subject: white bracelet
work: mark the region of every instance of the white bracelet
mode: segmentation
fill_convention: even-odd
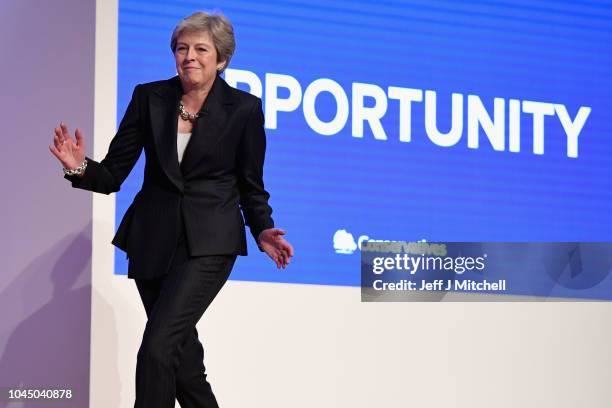
[[[71,176],[76,175],[78,176],[83,175],[87,166],[87,159],[85,159],[81,165],[76,168],[71,170],[69,169],[63,168],[63,171],[65,175]]]

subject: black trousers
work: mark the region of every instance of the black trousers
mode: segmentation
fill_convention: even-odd
[[[179,240],[169,273],[155,279],[147,280],[136,279],[135,282],[147,314],[148,319],[137,358],[136,375],[136,395],[135,408],[174,408],[176,398],[182,408],[218,408],[217,401],[207,380],[203,360],[204,351],[195,326],[228,278],[236,258],[236,255],[229,255],[190,257],[184,235]]]

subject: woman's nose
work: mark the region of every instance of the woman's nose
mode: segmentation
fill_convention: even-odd
[[[189,60],[193,60],[195,55],[195,50],[193,48],[189,47],[187,50],[186,59]]]

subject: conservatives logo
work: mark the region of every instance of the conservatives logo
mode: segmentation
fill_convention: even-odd
[[[343,229],[336,231],[333,237],[333,243],[335,252],[341,254],[351,254],[357,249],[357,245],[352,234]]]
[[[372,242],[385,243],[398,242],[396,241],[372,239],[367,235],[360,235],[356,242],[351,233],[344,229],[338,229],[333,236],[333,243],[334,249],[337,254],[352,254],[359,248],[361,251],[363,242]],[[416,242],[419,243],[425,243],[428,241],[426,239],[422,239]]]
[[[339,254],[353,254],[358,248],[360,249],[363,241],[369,240],[369,237],[366,235],[361,235],[356,242],[352,234],[344,229],[341,229],[336,231],[333,237],[333,244],[335,252]]]

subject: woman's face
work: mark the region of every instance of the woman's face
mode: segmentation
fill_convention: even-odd
[[[210,32],[202,31],[204,32],[187,32],[182,34],[178,37],[174,54],[176,63],[176,69],[181,80],[185,84],[195,86],[211,86],[218,71],[223,65],[224,61],[217,61],[217,53]]]

